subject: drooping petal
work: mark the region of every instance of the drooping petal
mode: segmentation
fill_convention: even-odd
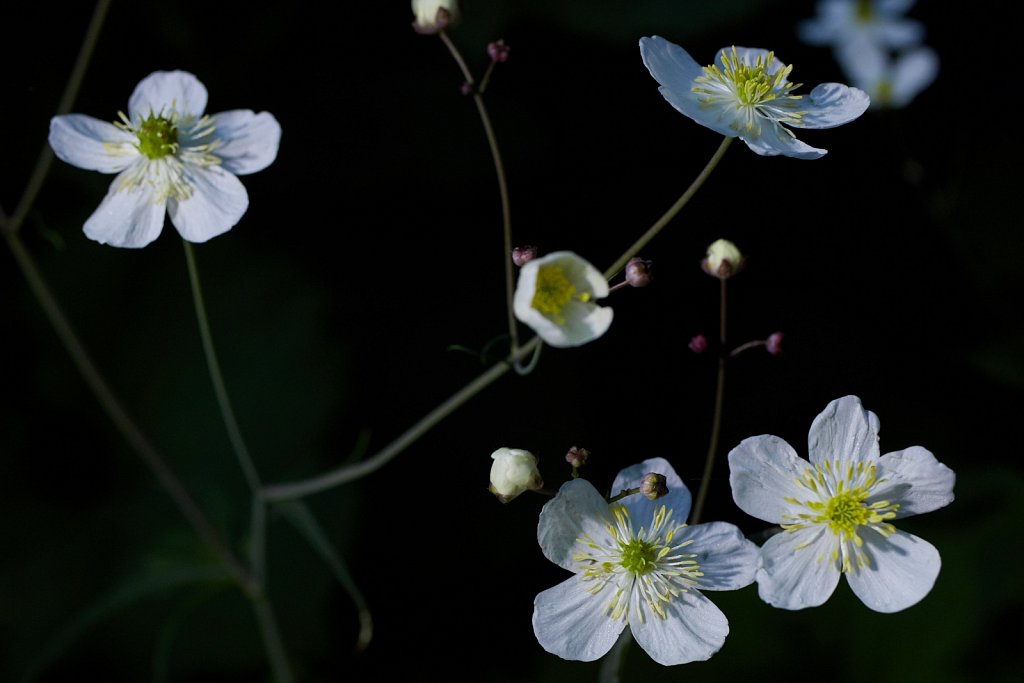
[[[707,660],[721,648],[729,631],[728,621],[723,613],[706,597],[696,590],[691,590],[682,594],[665,605],[666,619],[648,615],[643,622],[632,618],[630,626],[637,642],[657,663],[664,665],[675,665]]]
[[[605,614],[610,592],[615,590],[615,586],[609,583],[596,595],[589,592],[586,586],[576,575],[551,588],[536,595],[532,620],[534,631],[538,641],[545,650],[565,659],[583,661],[593,661],[600,658],[611,649],[626,624],[622,619],[613,620]]]
[[[782,523],[792,504],[785,502],[784,497],[803,499],[805,492],[795,482],[802,472],[809,467],[809,463],[798,456],[793,448],[781,438],[767,435],[746,438],[729,452],[730,484],[734,500],[739,508],[751,516],[776,524]]]
[[[107,173],[120,172],[132,164],[139,156],[135,136],[109,123],[89,116],[77,114],[52,117],[49,132],[49,143],[56,156],[63,161],[79,168]]]
[[[736,526],[723,522],[712,522],[688,527],[680,533],[679,537],[694,541],[685,550],[698,554],[696,560],[703,575],[699,580],[700,590],[732,590],[742,588],[753,583],[759,564],[760,547],[746,539]]]
[[[581,478],[569,481],[562,485],[557,495],[545,504],[541,511],[538,526],[538,541],[543,553],[549,560],[570,571],[576,571],[579,566],[571,559],[577,550],[576,540],[585,534],[600,536],[605,534],[604,526],[613,522],[607,501],[587,480]]]
[[[847,576],[851,588],[867,607],[878,612],[890,613],[905,609],[915,604],[927,595],[933,587],[941,566],[941,560],[937,549],[929,543],[911,534],[898,531],[887,538],[873,531],[865,531],[861,535],[864,541],[863,549],[871,562],[867,568],[854,568]]]
[[[129,117],[133,120],[154,115],[168,114],[172,111],[183,117],[193,116],[197,118],[203,114],[207,104],[208,94],[204,85],[191,72],[179,71],[157,71],[144,78],[136,87],[129,101]]]
[[[134,169],[130,168],[115,178],[101,204],[85,223],[84,232],[87,237],[101,243],[119,247],[140,248],[147,245],[158,237],[164,224],[165,204],[158,196],[150,184],[135,184],[130,188],[120,189],[124,175],[133,173]]]
[[[191,187],[191,194],[187,199],[181,200],[171,197],[166,205],[172,221],[183,238],[191,242],[201,243],[227,231],[239,221],[249,205],[246,190],[237,177],[217,166],[203,168],[185,163],[181,179]]]
[[[808,440],[810,461],[816,465],[837,458],[846,459],[851,458],[857,461],[877,460],[879,453],[877,416],[863,408],[859,399],[855,396],[848,396],[831,401],[826,407],[824,411],[815,418],[810,429]]]
[[[870,104],[870,98],[863,90],[837,83],[824,83],[817,86],[802,100],[801,109],[806,112],[801,120],[801,128],[822,129],[835,127],[850,122],[864,113]]]
[[[659,499],[652,501],[639,494],[634,494],[623,500],[627,505],[635,524],[648,526],[654,512],[663,505],[673,512],[673,518],[679,522],[684,522],[689,514],[692,498],[687,488],[668,461],[663,458],[658,457],[649,459],[621,470],[615,478],[610,493],[613,497],[623,490],[639,487],[643,476],[652,472],[664,475],[669,493]]]
[[[756,578],[760,599],[776,607],[792,610],[798,610],[823,604],[833,593],[839,581],[840,571],[836,561],[830,559],[836,544],[836,536],[820,525],[777,534],[766,541],[761,550],[762,567],[757,571]]]
[[[809,146],[793,136],[781,125],[775,122],[764,121],[760,134],[756,137],[744,134],[739,135],[752,151],[763,156],[775,156],[779,155],[802,159],[815,159],[820,158],[827,154],[827,150]]]
[[[213,116],[216,128],[216,136],[223,142],[214,152],[222,161],[222,166],[231,173],[242,175],[253,173],[264,169],[275,160],[278,151],[282,128],[273,115],[268,112],[255,113],[250,110],[233,110],[219,113]]]
[[[867,501],[884,500],[899,504],[895,518],[901,518],[938,509],[952,502],[954,498],[955,473],[938,461],[931,452],[919,445],[881,456],[877,475],[880,481],[871,492],[871,498]]]

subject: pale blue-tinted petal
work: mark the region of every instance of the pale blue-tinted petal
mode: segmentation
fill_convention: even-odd
[[[665,475],[669,494],[652,501],[639,493],[633,494],[619,501],[628,508],[635,529],[642,527],[649,528],[656,512],[663,506],[671,512],[674,520],[681,523],[685,522],[690,509],[692,499],[690,493],[669,462],[663,458],[658,457],[648,459],[640,463],[621,470],[614,480],[610,493],[613,497],[623,490],[638,487],[644,475],[652,472]]]
[[[757,63],[759,59],[763,62],[766,62],[770,51],[762,48],[751,48],[735,46],[720,48],[716,54],[716,61],[720,69],[725,70],[726,66],[725,58],[731,55],[734,49],[737,57],[741,63],[751,66]],[[785,68],[786,64],[773,56],[773,60],[768,66],[765,73],[772,74]]]
[[[780,155],[802,159],[818,159],[827,154],[827,150],[812,147],[795,138],[778,123],[765,120],[762,126],[760,135],[756,139],[746,135],[739,135],[752,151],[763,156],[775,156]]]
[[[918,45],[923,41],[925,34],[925,26],[918,21],[910,19],[900,19],[896,20],[884,21],[878,26],[878,39],[885,45],[894,49],[900,49]]]
[[[116,177],[101,204],[85,223],[84,232],[87,237],[101,243],[119,247],[137,248],[144,247],[158,237],[163,227],[165,214],[165,204],[163,200],[157,200],[152,187],[146,184],[134,185],[132,189],[117,190],[124,175],[133,172],[129,169]]]
[[[637,642],[657,663],[664,665],[675,665],[707,660],[721,648],[729,631],[728,621],[723,613],[707,598],[698,591],[691,590],[682,594],[665,605],[666,618],[653,616],[646,612],[644,622],[631,616],[630,627]]]
[[[904,14],[911,9],[917,0],[874,0],[876,7],[876,11],[883,16],[898,16]]]
[[[941,560],[937,549],[929,543],[911,534],[898,531],[887,538],[871,530],[865,530],[860,534],[864,542],[863,549],[870,561],[869,568],[854,569],[846,576],[854,593],[872,610],[887,613],[903,610],[915,604],[927,595],[933,587],[941,566]]]
[[[842,459],[852,459],[856,461],[876,460],[879,455],[877,416],[863,408],[857,396],[847,396],[830,402],[823,412],[816,417],[811,426],[808,439],[810,461],[815,464],[820,464],[827,460]]]
[[[257,114],[250,110],[234,110],[220,113],[213,116],[216,127],[215,135],[223,143],[215,149],[214,153],[221,158],[223,167],[230,172],[240,176],[262,170],[274,161],[278,152],[281,134],[281,126],[270,112],[261,112]]]
[[[893,68],[891,102],[891,107],[904,107],[937,78],[939,66],[939,58],[935,51],[926,47],[920,47],[900,56],[896,61]]]
[[[134,121],[138,118],[144,118],[152,114],[170,113],[172,110],[181,116],[189,116],[198,117],[202,115],[207,104],[207,90],[193,74],[183,71],[158,71],[149,75],[137,85],[129,101],[129,116]]]
[[[833,593],[839,581],[840,573],[837,561],[830,559],[837,545],[837,538],[825,527],[817,526],[777,534],[766,541],[761,550],[761,567],[756,574],[759,596],[767,603],[783,609],[798,610],[823,604]]]
[[[183,168],[182,180],[191,187],[191,195],[186,200],[169,199],[167,205],[172,222],[185,240],[198,243],[204,242],[231,229],[243,216],[248,206],[247,192],[237,177],[217,166],[204,168],[187,164]]]
[[[534,631],[539,643],[546,651],[568,660],[593,661],[601,657],[609,651],[625,627],[624,620],[612,620],[606,614],[606,607],[615,588],[614,584],[609,584],[595,595],[587,591],[591,584],[584,584],[576,575],[551,588],[536,595],[532,620]]]
[[[855,119],[864,113],[870,104],[870,97],[862,90],[837,83],[824,83],[815,87],[800,103],[801,110],[806,112],[801,121],[801,128],[821,129],[839,126]]]
[[[869,503],[880,499],[899,504],[896,519],[924,513],[946,506],[954,500],[955,473],[938,461],[931,452],[919,445],[904,450],[886,454],[880,458],[877,476],[880,481],[872,490]]]
[[[130,166],[140,155],[134,144],[136,137],[110,123],[79,114],[52,117],[49,132],[49,143],[56,156],[63,161],[79,168],[107,173],[119,172]]]
[[[572,557],[578,550],[576,540],[586,534],[598,539],[608,536],[604,525],[614,523],[607,501],[587,480],[580,478],[564,483],[555,497],[544,505],[541,511],[538,526],[538,542],[545,557],[562,567],[571,571],[579,569]]]
[[[790,504],[784,501],[786,497],[804,499],[804,491],[795,481],[809,466],[808,461],[799,457],[791,446],[781,438],[767,435],[746,438],[728,454],[730,473],[730,483],[734,500],[738,507],[751,516],[776,524],[782,523],[790,510]]]
[[[753,583],[759,563],[760,547],[746,539],[736,526],[723,522],[712,522],[688,527],[678,534],[678,538],[693,541],[684,551],[697,554],[696,560],[703,575],[699,580],[699,589],[704,590],[733,590],[742,588]]]
[[[876,92],[878,84],[890,77],[891,61],[889,50],[882,46],[870,42],[860,41],[853,44],[843,43],[835,46],[834,53],[837,61],[844,72],[853,85],[872,94]],[[876,104],[872,99],[872,105]]]

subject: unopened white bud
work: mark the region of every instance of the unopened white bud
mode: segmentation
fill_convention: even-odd
[[[543,480],[537,468],[537,458],[527,450],[503,447],[491,454],[493,461],[490,472],[490,484],[488,488],[501,502],[506,503],[512,500],[526,490],[540,490],[543,486]]]

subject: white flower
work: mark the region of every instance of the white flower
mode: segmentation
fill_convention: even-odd
[[[744,264],[744,257],[736,245],[729,240],[718,239],[707,248],[706,255],[702,262],[702,269],[707,273],[721,279],[727,279],[740,270]]]
[[[788,127],[815,129],[831,128],[852,121],[867,109],[870,100],[864,91],[836,83],[819,84],[807,95],[796,95],[790,92],[799,86],[787,80],[792,68],[777,60],[774,53],[761,49],[734,47],[719,50],[717,64],[702,67],[682,48],[658,36],[640,38],[640,48],[644,64],[661,86],[658,90],[673,107],[698,123],[729,137],[740,137],[755,153],[766,156],[782,155],[804,159],[816,159],[826,154],[826,150],[814,148],[799,141]]]
[[[163,229],[165,211],[184,239],[201,243],[232,228],[248,208],[248,193],[236,176],[263,170],[277,157],[281,128],[272,114],[240,109],[204,116],[208,92],[193,74],[182,71],[152,73],[137,85],[128,103],[128,114],[118,113],[122,121],[112,124],[79,113],[52,118],[48,140],[57,157],[74,166],[106,173],[118,173],[101,205],[84,224],[85,235],[96,241],[122,247],[143,247],[155,239]]]
[[[543,480],[537,468],[537,458],[533,454],[526,450],[503,447],[495,451],[491,456],[494,461],[491,466],[489,490],[496,495],[501,502],[506,503],[512,500],[526,490],[537,490],[543,487]]]
[[[800,458],[789,444],[777,437],[765,435],[746,439],[729,453],[730,477],[734,500],[741,509],[755,517],[781,526],[785,531],[770,538],[761,550],[762,568],[756,573],[760,597],[771,605],[787,609],[800,609],[825,603],[844,573],[854,593],[871,609],[881,612],[897,612],[919,602],[931,589],[941,566],[938,551],[924,540],[896,529],[890,521],[943,507],[953,500],[954,473],[936,460],[930,452],[918,446],[879,456],[877,415],[864,409],[856,396],[848,396],[831,402],[812,424],[809,435],[809,462]]]
[[[913,6],[915,0],[821,0],[817,5],[817,16],[798,24],[798,33],[802,41],[810,44],[835,47],[844,46],[854,49],[884,48],[899,49],[920,44],[924,34],[924,27],[917,21],[904,18],[904,14]]]
[[[836,49],[836,56],[841,66],[852,82],[870,95],[872,108],[901,108],[906,106],[922,91],[934,82],[938,74],[939,60],[937,53],[929,47],[919,46],[908,50],[894,57],[885,49]]]
[[[560,251],[528,261],[521,269],[514,297],[514,312],[517,319],[529,326],[548,344],[558,347],[578,346],[599,337],[606,332],[612,322],[613,312],[611,308],[598,306],[592,301],[609,295],[608,285],[602,274],[592,265],[572,252]]]
[[[638,493],[611,504],[585,479],[569,480],[541,512],[537,538],[546,557],[575,575],[536,596],[532,623],[539,642],[547,651],[566,659],[592,661],[607,653],[627,624],[639,645],[659,664],[672,665],[708,659],[722,647],[729,629],[726,617],[700,590],[734,590],[753,583],[758,553],[757,546],[746,540],[735,526],[720,522],[688,526],[683,523],[690,509],[691,496],[667,460],[655,457],[621,471],[613,484],[612,492],[639,486],[645,474],[652,472],[666,475],[669,494],[653,501]]]
[[[456,0],[412,0],[412,10],[416,18],[412,25],[417,32],[425,34],[434,34],[457,21],[459,17],[459,10]]]

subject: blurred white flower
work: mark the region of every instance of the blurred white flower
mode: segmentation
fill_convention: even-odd
[[[820,0],[816,6],[817,16],[802,22],[798,25],[798,36],[807,44],[836,47],[842,45],[857,50],[878,47],[892,49],[900,49],[920,44],[924,36],[924,28],[921,23],[903,16],[914,4],[915,0]]]
[[[512,500],[526,490],[540,490],[543,486],[543,480],[537,468],[537,457],[525,450],[503,447],[491,454],[493,461],[490,472],[490,483],[488,490],[495,494],[501,502],[506,503]]]
[[[702,67],[682,48],[658,36],[640,38],[640,48],[644,64],[661,87],[660,92],[673,107],[698,123],[729,137],[740,137],[755,153],[766,156],[781,155],[804,159],[815,159],[825,155],[827,150],[810,147],[797,139],[788,127],[813,129],[832,128],[856,119],[868,108],[869,97],[861,90],[836,83],[819,84],[807,95],[797,95],[790,92],[799,86],[787,80],[792,69],[766,50],[740,47],[723,48],[717,55],[718,63]]]
[[[612,492],[638,487],[650,472],[664,475],[669,492],[655,501],[636,493],[611,504],[585,479],[569,480],[541,511],[537,538],[546,557],[575,575],[536,596],[532,623],[537,639],[544,649],[565,659],[593,661],[607,654],[627,624],[639,645],[659,664],[673,665],[708,659],[722,647],[729,629],[726,617],[701,591],[738,589],[751,584],[754,578],[759,550],[733,525],[720,522],[688,526],[684,522],[690,507],[690,494],[669,463],[657,457],[622,470],[613,483]]]
[[[919,46],[907,50],[893,57],[887,50],[877,49],[856,50],[843,48],[836,50],[837,61],[854,84],[867,92],[871,99],[871,108],[901,108],[906,106],[921,92],[934,82],[938,74],[939,60],[937,53],[929,47]]]
[[[939,551],[922,539],[896,529],[891,520],[935,510],[953,501],[954,473],[925,449],[918,446],[879,456],[877,415],[864,409],[856,396],[848,396],[831,402],[812,424],[808,437],[810,462],[801,459],[790,445],[778,437],[765,435],[745,439],[729,453],[730,481],[735,502],[745,513],[780,526],[786,531],[769,538],[761,549],[762,566],[757,573],[759,596],[771,605],[792,610],[821,605],[832,595],[843,574],[854,592],[872,611],[895,612],[917,603],[931,590],[941,566]]]
[[[248,194],[237,177],[264,169],[276,158],[282,128],[270,113],[239,109],[206,116],[207,90],[193,74],[182,71],[156,72],[140,81],[129,100],[128,114],[118,113],[122,121],[113,124],[80,114],[57,116],[50,121],[49,142],[57,157],[73,166],[105,173],[118,173],[101,205],[85,223],[84,232],[92,240],[121,247],[144,247],[161,233],[166,212],[184,240],[201,243],[232,228],[248,208]]]
[[[595,305],[594,300],[608,296],[608,284],[602,274],[591,264],[574,253],[567,251],[559,251],[540,258],[534,258],[521,267],[514,298],[514,311],[516,318],[533,329],[548,344],[558,347],[567,347],[581,345],[599,337],[606,332],[612,322],[613,312],[611,308]]]

